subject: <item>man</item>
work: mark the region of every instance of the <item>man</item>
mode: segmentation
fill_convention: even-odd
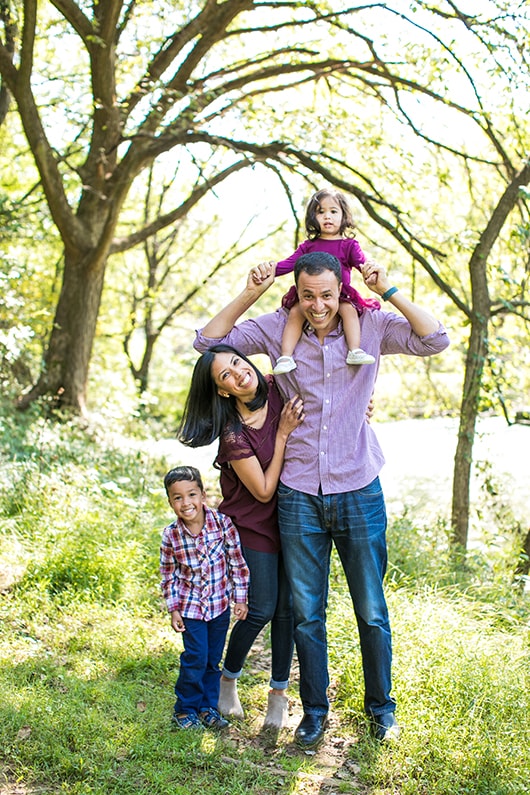
[[[390,282],[384,268],[368,262],[362,267],[365,284],[385,301],[389,301],[401,314],[367,309],[360,318],[362,348],[377,359],[374,365],[353,366],[346,364],[347,347],[339,315],[340,263],[333,255],[317,252],[299,257],[293,273],[306,326],[296,350],[297,369],[276,378],[285,399],[297,393],[303,398],[306,420],[289,436],[278,494],[278,512],[283,555],[293,595],[296,645],[300,669],[300,693],[304,714],[294,736],[303,748],[315,748],[324,736],[329,708],[326,624],[326,613],[331,545],[335,543],[346,577],[357,622],[362,656],[365,689],[364,708],[371,719],[376,739],[394,739],[399,733],[391,690],[391,633],[382,583],[386,569],[386,510],[378,475],[385,461],[373,430],[365,418],[374,387],[380,355],[398,353],[428,357],[447,348],[449,340],[439,321],[407,299]],[[247,354],[267,353],[273,363],[278,357],[288,310],[283,309],[235,325],[240,317],[274,281],[274,263],[264,263],[250,272],[245,289],[198,333],[195,346],[201,352],[214,343],[227,342]]]

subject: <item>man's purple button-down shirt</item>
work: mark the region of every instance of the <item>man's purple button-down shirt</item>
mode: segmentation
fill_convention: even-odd
[[[441,325],[435,333],[422,337],[415,335],[405,317],[381,310],[364,311],[360,318],[361,330],[361,347],[377,359],[374,365],[351,366],[346,364],[347,347],[341,324],[320,343],[312,328],[307,326],[293,354],[298,367],[290,373],[274,377],[285,400],[298,393],[303,399],[306,419],[288,438],[281,480],[285,486],[313,495],[339,493],[360,489],[370,483],[379,473],[384,463],[384,457],[374,431],[366,419],[366,412],[378,373],[380,355],[393,354],[428,356],[441,352],[450,345],[447,333]],[[266,353],[274,363],[281,353],[281,340],[288,314],[286,310],[281,310],[241,322],[224,338],[207,338],[198,330],[194,346],[200,352],[219,342],[230,344],[246,355]]]

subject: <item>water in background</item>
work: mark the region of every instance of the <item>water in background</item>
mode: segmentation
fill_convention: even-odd
[[[401,514],[405,507],[419,519],[429,519],[433,516],[449,516],[450,512],[453,468],[457,440],[458,418],[437,418],[428,420],[414,419],[383,423],[372,422],[386,459],[381,478],[390,515]],[[496,499],[510,506],[517,517],[526,522],[528,518],[530,477],[530,426],[520,425],[508,426],[502,417],[479,419],[474,445],[471,495],[472,505],[488,499],[483,489],[485,477],[489,477],[497,492]],[[183,463],[194,465],[200,469],[208,485],[215,487],[219,474],[211,467],[218,447],[216,443],[206,448],[190,449],[173,440],[159,440],[149,445],[149,454],[158,460],[164,459],[168,468]]]

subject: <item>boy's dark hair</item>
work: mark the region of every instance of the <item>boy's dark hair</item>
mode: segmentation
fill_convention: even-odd
[[[342,273],[340,261],[333,255],[326,252],[310,252],[299,257],[296,261],[294,268],[294,275],[295,283],[298,284],[299,275],[302,271],[310,275],[317,275],[326,270],[332,271],[336,276],[338,283],[341,284],[342,280]]]
[[[305,223],[307,236],[311,240],[319,237],[321,233],[321,228],[316,216],[317,210],[324,198],[330,198],[336,201],[343,213],[339,233],[344,236],[347,230],[351,230],[348,236],[353,237],[354,222],[351,210],[345,195],[335,189],[321,189],[312,196],[309,201],[306,210]]]
[[[211,373],[211,367],[217,353],[232,353],[250,365],[257,375],[258,385],[256,396],[246,404],[250,411],[254,411],[265,405],[268,397],[268,383],[265,377],[247,357],[235,348],[222,342],[211,347],[200,356],[195,365],[181,422],[177,432],[177,438],[184,444],[191,447],[197,447],[210,444],[217,439],[226,428],[230,427],[237,432],[241,429],[241,420],[236,407],[236,400],[234,396],[220,397],[218,390]]]
[[[180,466],[171,469],[164,477],[164,485],[166,492],[166,494],[169,498],[169,487],[176,482],[183,481],[187,481],[196,482],[201,492],[204,491],[203,481],[200,473],[198,469],[192,466]]]

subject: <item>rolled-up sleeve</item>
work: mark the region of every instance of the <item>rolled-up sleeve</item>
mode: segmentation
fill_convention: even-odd
[[[421,337],[414,332],[409,323],[404,317],[389,313],[385,313],[385,325],[381,340],[381,355],[400,354],[419,356],[430,356],[444,351],[450,344],[449,336],[441,322],[436,331],[428,335]]]
[[[226,336],[218,338],[210,338],[205,336],[200,328],[196,333],[196,337],[193,345],[196,350],[202,353],[213,345],[220,343],[228,344],[236,348],[246,355],[265,353],[276,358],[281,345],[281,340],[287,316],[287,311],[280,309],[273,313],[260,316],[255,319],[248,319],[235,326]]]

